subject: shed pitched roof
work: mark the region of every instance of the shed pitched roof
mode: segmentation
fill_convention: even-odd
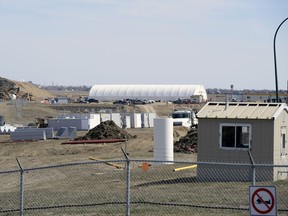
[[[197,118],[217,118],[240,119],[274,119],[285,109],[288,113],[287,105],[284,103],[248,103],[242,102],[238,103],[224,102],[208,102],[197,114]]]

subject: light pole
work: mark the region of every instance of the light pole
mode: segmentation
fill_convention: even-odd
[[[276,37],[279,29],[286,20],[288,20],[288,16],[286,19],[284,19],[278,27],[275,33],[274,38],[273,44],[274,52],[274,61],[275,73],[275,77],[276,93],[276,102],[278,103],[279,101],[278,86],[277,69],[276,54],[276,45],[275,47]]]

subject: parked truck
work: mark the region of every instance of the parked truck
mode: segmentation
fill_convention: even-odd
[[[193,127],[197,127],[198,125],[198,120],[195,112],[191,109],[187,109],[183,110],[177,110],[173,111],[171,116],[173,119],[173,126],[184,126],[189,128]]]

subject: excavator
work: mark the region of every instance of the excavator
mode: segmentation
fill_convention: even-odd
[[[54,118],[50,116],[46,116],[45,118],[38,118],[40,117],[36,118],[35,119],[35,125],[39,128],[44,128],[48,127],[48,119],[50,118]]]

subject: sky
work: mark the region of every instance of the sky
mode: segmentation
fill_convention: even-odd
[[[39,85],[90,86],[104,84],[180,84],[202,85],[206,88],[223,88],[229,89],[232,84],[235,90],[252,89],[260,90],[264,89],[275,90],[275,77],[273,41],[277,27],[288,17],[288,0],[282,0],[0,0],[0,77],[20,81],[31,81]],[[278,88],[286,91],[288,82],[288,20],[282,24],[277,34],[275,43],[277,66]]]

